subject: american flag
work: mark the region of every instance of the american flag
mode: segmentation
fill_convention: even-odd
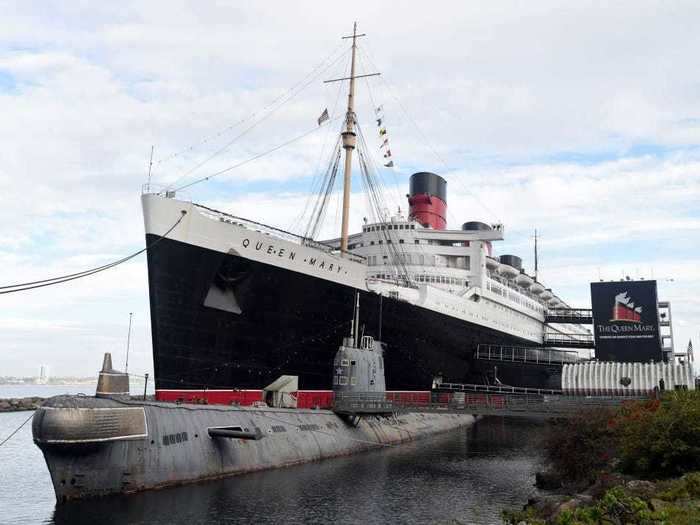
[[[318,122],[319,127],[324,121],[329,120],[329,116],[328,109],[326,108],[317,120]]]

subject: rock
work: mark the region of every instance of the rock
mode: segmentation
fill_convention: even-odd
[[[574,498],[567,500],[558,506],[555,512],[556,516],[562,512],[566,511],[570,511],[577,507],[577,500]]]
[[[639,497],[643,499],[648,500],[657,494],[657,488],[655,483],[650,481],[642,480],[631,480],[624,484],[625,488],[633,495]]]
[[[34,397],[29,397],[23,398],[0,399],[0,412],[8,412],[21,411],[34,410],[44,402],[46,398]]]
[[[540,514],[549,515],[553,514],[560,506],[564,501],[569,499],[569,496],[563,495],[546,495],[536,499],[534,503],[531,507]]]
[[[563,481],[561,476],[553,472],[549,471],[543,472],[537,472],[535,478],[535,486],[541,489],[546,490],[555,490],[561,488],[563,485]]]
[[[559,514],[564,511],[572,511],[577,508],[582,506],[591,504],[593,502],[593,498],[590,495],[580,494],[560,504],[557,508],[554,514],[555,516]]]
[[[655,489],[655,485],[653,482],[644,480],[631,480],[625,483],[626,488],[636,492],[647,493],[653,492]]]
[[[670,503],[657,498],[651,498],[650,502],[652,507],[653,511],[657,512],[662,511],[666,509],[671,505]]]

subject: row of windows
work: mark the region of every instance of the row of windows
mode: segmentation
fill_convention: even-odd
[[[425,283],[444,284],[462,286],[468,287],[469,282],[463,279],[456,278],[447,276],[423,275],[417,275],[413,277],[415,281]]]
[[[514,293],[508,291],[499,285],[491,282],[487,282],[487,289],[500,296],[507,298],[515,303],[528,308],[537,312],[543,313],[544,309],[538,304]]]
[[[427,245],[445,246],[460,247],[466,247],[470,246],[470,241],[462,241],[440,240],[435,240],[431,239],[427,241]]]
[[[388,224],[386,225],[380,225],[363,227],[363,232],[385,231],[388,230],[415,230],[415,224]]]
[[[411,276],[413,281],[421,283],[442,284],[460,286],[468,287],[469,283],[467,280],[446,276],[416,274]],[[389,280],[396,280],[396,276],[389,274],[375,274],[370,276],[370,278]]]
[[[410,265],[433,266],[462,269],[466,270],[470,269],[470,256],[446,256],[436,255],[414,254],[399,254],[399,259],[401,263]],[[369,265],[385,264],[389,263],[387,255],[378,256],[374,255],[366,257]]]

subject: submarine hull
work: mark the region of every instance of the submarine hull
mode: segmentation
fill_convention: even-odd
[[[213,479],[260,470],[282,467],[355,453],[425,437],[471,424],[476,418],[463,414],[422,414],[412,413],[344,418],[331,411],[295,409],[190,405],[158,402],[144,402],[76,396],[58,396],[48,400],[36,411],[33,421],[33,439],[43,452],[59,502],[77,499],[128,493]]]

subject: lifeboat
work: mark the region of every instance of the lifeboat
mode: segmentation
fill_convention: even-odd
[[[493,271],[498,269],[500,265],[500,264],[497,260],[490,257],[486,257],[486,268]]]
[[[551,289],[545,289],[540,295],[540,299],[546,302],[547,302],[554,297],[554,295],[551,291]]]
[[[534,282],[530,287],[530,291],[534,294],[538,295],[544,292],[545,290],[544,286],[535,280]]]
[[[499,273],[508,279],[513,279],[519,275],[519,270],[514,267],[507,264],[501,263],[498,270]]]
[[[534,283],[534,279],[522,271],[516,278],[515,280],[518,285],[526,289],[527,289]]]

